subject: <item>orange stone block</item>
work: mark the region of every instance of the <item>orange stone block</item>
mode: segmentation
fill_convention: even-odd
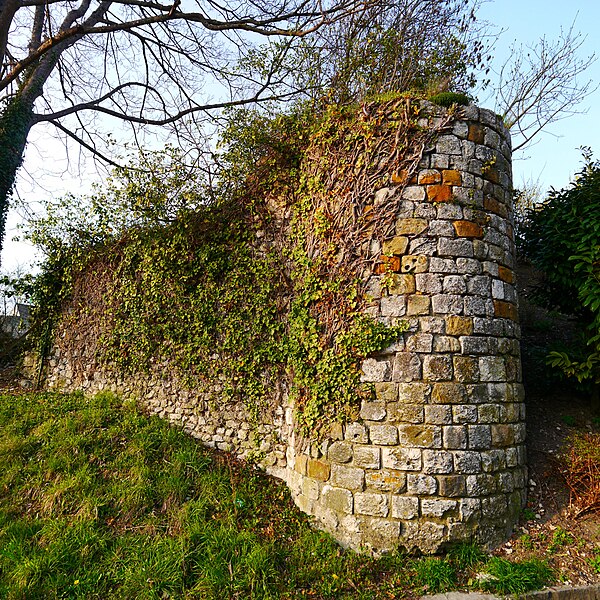
[[[418,184],[425,185],[433,184],[437,184],[442,181],[442,177],[439,171],[435,170],[424,170],[419,173],[418,178]]]
[[[462,178],[460,172],[456,170],[443,170],[442,175],[443,183],[447,185],[462,185]]]
[[[474,323],[472,318],[452,315],[446,318],[446,331],[447,335],[461,336],[466,335],[472,335],[474,328]]]
[[[505,318],[515,321],[519,320],[518,319],[518,314],[516,305],[512,303],[504,301],[498,300],[494,300],[494,311],[496,317]]]
[[[437,185],[427,185],[427,196],[430,201],[435,202],[448,202],[452,200],[452,190],[451,186],[443,184]]]
[[[483,238],[483,228],[478,224],[474,222],[465,220],[459,220],[453,222],[453,226],[458,237],[475,238]]]
[[[469,129],[467,138],[468,140],[477,144],[484,144],[485,131],[482,125],[476,124],[469,125]]]
[[[506,219],[508,215],[507,207],[494,198],[490,196],[486,196],[484,199],[484,208],[488,211],[492,212]]]
[[[507,283],[512,284],[515,280],[515,276],[512,270],[508,268],[503,266],[499,266],[499,270],[498,275],[501,280]]]
[[[390,272],[398,273],[401,272],[401,257],[397,256],[390,256],[382,255],[380,258],[381,262],[375,266],[375,274],[381,275]]]
[[[402,169],[392,173],[391,178],[392,183],[400,184],[411,183],[416,183],[416,177],[411,177],[409,182],[409,173],[407,169]]]
[[[498,184],[500,179],[498,171],[496,167],[490,166],[482,169],[482,176],[487,180],[493,183]]]
[[[307,464],[308,458],[305,454],[300,454],[296,457],[295,462],[295,470],[302,475],[306,475]]]
[[[328,480],[330,475],[330,468],[329,464],[319,460],[309,459],[307,463],[307,475],[312,478],[323,482]]]

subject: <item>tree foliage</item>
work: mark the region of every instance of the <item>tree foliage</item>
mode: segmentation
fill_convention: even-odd
[[[589,149],[584,149],[584,167],[569,187],[559,191],[552,191],[547,199],[527,212],[522,234],[521,248],[524,253],[544,274],[544,283],[540,290],[540,299],[548,306],[577,317],[587,328],[585,351],[581,356],[562,352],[551,353],[551,364],[560,368],[570,377],[600,383],[600,162],[593,160]]]

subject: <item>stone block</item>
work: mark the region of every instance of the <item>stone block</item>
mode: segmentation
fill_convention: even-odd
[[[428,222],[426,219],[414,218],[403,218],[396,221],[396,233],[398,236],[411,235],[417,235],[422,233],[428,228]]]
[[[420,202],[424,201],[426,197],[426,193],[424,187],[412,185],[405,187],[402,193],[402,198],[409,201],[414,202]]]
[[[473,383],[479,381],[479,363],[477,359],[469,356],[454,356],[453,360],[454,378],[461,383]]]
[[[485,357],[480,357],[479,360],[480,379],[482,382],[497,381],[506,381],[506,369],[504,360],[502,357],[490,356]]]
[[[433,256],[436,252],[437,245],[436,244],[436,240],[434,239],[419,237],[411,241],[409,245],[409,253],[412,255],[426,255],[429,257]]]
[[[466,449],[468,446],[468,437],[466,427],[459,425],[451,425],[442,427],[443,439],[443,447],[447,449]]]
[[[457,237],[472,238],[482,238],[484,233],[482,226],[474,222],[465,220],[457,220],[452,222]]]
[[[353,454],[352,449],[352,445],[346,442],[336,441],[329,448],[327,454],[328,458],[331,462],[340,463],[347,463],[351,461]]]
[[[458,170],[452,169],[442,170],[442,179],[443,183],[447,185],[458,186],[462,186],[462,178],[461,174]]]
[[[436,143],[436,151],[438,154],[459,155],[459,157],[462,153],[462,148],[460,139],[453,135],[443,135],[438,137]]]
[[[446,322],[446,333],[449,335],[458,336],[471,335],[473,331],[473,319],[469,317],[463,317],[455,315],[451,315],[445,318]]]
[[[306,475],[307,464],[308,458],[305,454],[300,454],[295,457],[295,462],[294,467],[295,471],[302,475]]]
[[[456,264],[458,269],[460,273],[464,274],[475,275],[479,275],[482,271],[482,267],[480,261],[470,258],[466,258],[462,257],[456,259]]]
[[[496,317],[509,319],[516,322],[518,321],[518,313],[516,305],[510,302],[499,300],[494,300],[494,313]]]
[[[464,276],[460,275],[449,275],[444,277],[443,284],[443,292],[450,294],[464,294],[466,291],[466,286]]]
[[[435,335],[433,342],[433,351],[437,353],[455,353],[460,352],[461,348],[460,344],[457,338],[448,336]]]
[[[312,479],[307,478],[303,478],[301,486],[301,493],[311,500],[318,500],[320,493],[320,487],[318,482]]]
[[[442,433],[441,428],[433,425],[424,425],[402,424],[397,427],[399,438],[400,445],[410,448],[430,448],[434,449],[441,448],[442,444]]]
[[[407,476],[407,493],[415,495],[435,495],[438,489],[438,483],[435,477],[424,474],[417,474],[409,473]]]
[[[409,241],[409,237],[400,236],[396,236],[389,240],[384,241],[382,250],[384,255],[403,255],[406,251]]]
[[[478,474],[474,475],[466,475],[466,487],[467,495],[473,497],[479,497],[491,495],[497,491],[497,487],[496,478],[488,474]]]
[[[442,425],[448,425],[452,423],[452,414],[451,407],[446,405],[427,405],[425,408],[425,424]]]
[[[447,202],[451,202],[453,199],[452,190],[452,186],[444,184],[435,184],[426,186],[427,199],[431,202],[440,203]]]
[[[439,314],[447,314],[460,315],[463,311],[464,298],[460,295],[454,294],[437,294],[432,297],[432,304],[433,312]]]
[[[394,256],[380,255],[380,262],[376,264],[374,271],[375,275],[381,275],[389,273],[397,273],[401,271],[401,260],[399,256]]]
[[[438,242],[438,252],[439,256],[466,257],[474,257],[474,249],[473,242],[469,239],[464,238],[458,239],[440,238]]]
[[[382,456],[383,466],[386,468],[401,471],[420,471],[422,467],[422,451],[417,448],[392,447],[394,448],[382,448]]]
[[[393,494],[403,493],[406,489],[406,474],[402,471],[390,469],[380,469],[375,471],[367,471],[365,476],[366,480],[366,485],[368,489],[372,489],[384,492],[390,492]]]
[[[381,466],[381,453],[380,448],[371,446],[355,446],[353,451],[354,455],[353,464],[358,467],[366,469],[379,469]]]
[[[419,185],[434,184],[442,182],[442,176],[438,170],[428,169],[425,170],[421,170],[418,175],[418,181],[417,179]]]
[[[498,423],[500,418],[500,406],[496,404],[482,404],[477,407],[478,413],[478,419],[479,423],[485,424]]]
[[[472,450],[485,450],[490,448],[491,444],[491,429],[489,425],[468,425],[468,441],[469,439],[468,447]]]
[[[395,426],[389,425],[371,425],[369,428],[369,433],[372,444],[387,446],[398,444],[398,430]]]
[[[411,255],[404,255],[401,260],[401,271],[404,273],[423,273],[427,271],[429,264],[429,260],[428,256],[424,255]]]
[[[459,424],[472,424],[477,422],[478,418],[477,406],[467,405],[457,405],[452,407],[452,414],[453,422]]]
[[[516,442],[515,435],[515,426],[508,424],[497,424],[491,426],[492,440],[492,444],[497,447],[511,446]]]
[[[434,383],[431,399],[434,404],[465,404],[467,400],[466,388],[463,384],[451,382]]]
[[[387,517],[389,511],[388,498],[381,494],[370,493],[356,493],[354,497],[354,513],[357,514],[372,516]]]
[[[491,280],[489,276],[485,275],[477,275],[470,278],[467,283],[467,290],[469,294],[471,294],[487,298],[490,294],[491,284]]]
[[[414,293],[416,289],[415,284],[415,277],[411,274],[394,274],[389,277],[389,280],[387,286],[388,292],[393,295],[401,295]]]
[[[400,403],[413,404],[423,404],[427,402],[431,393],[431,385],[424,383],[415,382],[415,383],[398,384],[398,395]]]
[[[353,513],[353,496],[351,492],[345,489],[333,487],[327,485],[323,487],[322,494],[323,503],[325,507],[338,513],[351,514]]]
[[[497,520],[505,515],[506,515],[508,505],[506,496],[502,495],[498,495],[482,499],[482,503],[481,505],[483,517]]]
[[[478,336],[463,336],[459,338],[461,345],[461,350],[463,354],[487,354],[490,352],[489,341],[488,337]],[[478,361],[478,367],[480,366]]]
[[[405,520],[411,520],[417,518],[419,514],[419,502],[418,498],[402,496],[392,496],[392,517],[396,519]]]
[[[331,484],[336,487],[340,487],[352,491],[361,491],[364,489],[365,479],[365,474],[363,469],[342,465],[333,464],[331,467]]]
[[[515,284],[515,275],[512,269],[499,265],[498,268],[498,277],[503,281],[510,284]]]
[[[429,474],[447,474],[453,472],[453,458],[452,453],[440,450],[423,450],[423,472]]]
[[[440,220],[436,219],[429,222],[429,235],[432,237],[445,237],[450,238],[455,236],[455,231],[450,221],[445,220]]]
[[[361,381],[366,382],[382,382],[388,380],[391,374],[391,365],[389,361],[385,360],[379,360],[372,358],[366,358],[362,364],[362,370]]]
[[[481,473],[482,469],[482,453],[471,451],[458,451],[453,454],[454,464],[454,469],[457,473],[470,474]]]
[[[367,444],[369,440],[368,439],[368,434],[367,429],[364,425],[356,423],[351,423],[347,425],[346,424],[344,436],[345,440],[360,444]]]
[[[432,351],[433,343],[433,335],[428,333],[417,333],[409,336],[406,341],[406,348],[408,351],[424,353],[429,353]]]
[[[464,314],[468,316],[485,316],[487,313],[487,309],[485,299],[480,297],[474,296],[468,296],[464,298]]]
[[[438,477],[439,491],[439,495],[445,497],[460,497],[466,495],[466,477],[463,475],[447,475]]]
[[[407,298],[407,302],[406,315],[408,316],[425,315],[429,314],[431,301],[429,296],[423,295],[412,295]]]
[[[481,500],[476,498],[466,498],[459,500],[459,517],[462,521],[466,522],[473,521],[479,521],[481,516]]]
[[[482,470],[488,473],[493,473],[506,468],[506,455],[504,450],[498,449],[494,449],[486,451],[480,453],[481,458]]]
[[[406,300],[404,296],[400,295],[389,295],[391,296],[382,297],[380,303],[381,315],[385,317],[403,317],[406,313]],[[395,290],[400,289],[395,287],[391,288]],[[390,284],[393,285],[393,280]]]
[[[447,258],[430,257],[430,267],[429,269],[430,273],[459,273],[458,269],[454,260]]]
[[[442,518],[457,510],[458,502],[454,500],[436,499],[424,499],[420,500],[421,514],[424,517]]]
[[[330,475],[330,465],[322,461],[314,459],[308,459],[307,464],[307,475],[312,478],[324,482],[328,480]]]
[[[360,414],[361,419],[365,420],[376,421],[381,421],[385,419],[386,415],[386,408],[385,403],[381,402],[363,402],[361,407]]]
[[[375,395],[377,399],[381,402],[394,402],[398,400],[398,384],[391,382],[378,382],[374,384],[375,390]]]
[[[442,276],[434,273],[424,273],[415,275],[417,291],[426,294],[436,294],[442,292],[443,282]]]
[[[426,355],[423,359],[423,379],[431,381],[443,381],[452,379],[453,370],[452,361],[452,357],[445,355]]]
[[[392,380],[399,382],[408,382],[421,379],[421,360],[417,354],[408,352],[401,352],[396,354],[393,364]]]
[[[393,403],[388,405],[388,421],[392,423],[413,423],[415,424],[424,422],[424,409],[422,404]]]

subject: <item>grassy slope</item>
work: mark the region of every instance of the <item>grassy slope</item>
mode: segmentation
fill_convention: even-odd
[[[293,506],[286,487],[222,455],[209,452],[193,439],[159,419],[143,415],[134,407],[107,393],[88,400],[79,395],[29,394],[0,396],[0,598],[309,598],[391,598],[456,586],[457,578],[465,580],[488,559],[473,547],[460,547],[450,558],[415,560],[397,554],[378,560],[342,551],[327,535],[311,530],[308,519]]]

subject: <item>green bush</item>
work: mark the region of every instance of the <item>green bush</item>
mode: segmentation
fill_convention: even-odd
[[[546,200],[527,212],[520,235],[519,246],[521,251],[544,275],[544,281],[538,292],[538,299],[547,307],[557,309],[578,319],[586,331],[583,346],[579,350],[555,351],[550,354],[549,362],[552,366],[560,368],[566,376],[595,384],[600,384],[600,163],[592,160],[591,152],[587,148],[584,152],[584,167],[569,187],[560,191],[552,190]]]

